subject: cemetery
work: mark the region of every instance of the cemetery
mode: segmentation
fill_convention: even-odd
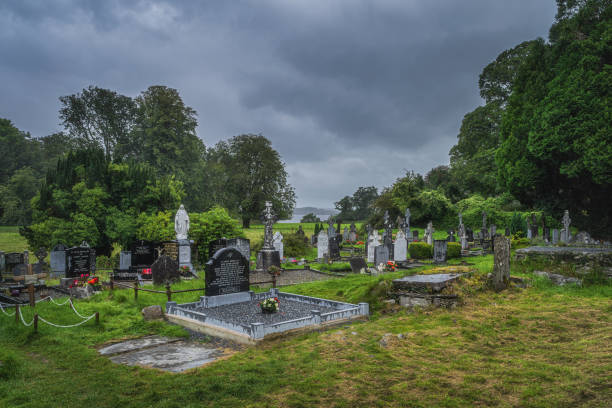
[[[612,125],[610,118],[612,3],[608,0],[421,2],[172,2],[157,0],[105,3],[65,1],[59,2],[9,2],[2,4],[0,154],[0,408],[148,407],[181,408],[200,407],[612,407]]]

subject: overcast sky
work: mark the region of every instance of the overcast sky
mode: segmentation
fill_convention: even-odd
[[[456,140],[463,115],[481,104],[477,83],[480,70],[504,50],[536,37],[546,38],[556,10],[554,0],[409,0],[369,1],[349,0],[155,1],[3,0],[0,4],[0,116],[12,120],[17,127],[39,137],[61,130],[58,117],[59,97],[75,93],[92,84],[134,97],[151,85],[163,85],[178,89],[185,103],[198,111],[198,134],[208,147],[223,139],[245,133],[260,133],[269,138],[284,160],[300,206],[333,207],[334,202],[362,186],[386,187],[410,169],[424,174],[435,165],[448,164],[448,151]]]

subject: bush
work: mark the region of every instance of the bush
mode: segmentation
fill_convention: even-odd
[[[416,259],[429,259],[433,257],[433,246],[428,244],[424,242],[412,242],[409,246],[409,253],[411,258]]]
[[[321,222],[321,218],[320,220],[314,213],[311,213],[307,214],[302,217],[300,222],[303,223],[317,223]]]
[[[447,245],[447,257],[448,259],[453,258],[460,258],[461,256],[461,244],[457,242],[448,242]]]
[[[284,253],[284,257],[302,257],[307,255],[309,249],[309,245],[305,242],[304,237],[297,234],[288,234],[283,237]]]
[[[113,256],[109,257],[104,255],[101,255],[96,257],[96,265],[97,269],[112,269],[118,266],[118,256],[115,263],[115,257]]]
[[[525,219],[520,213],[514,212],[510,221],[510,234],[514,235],[520,232],[522,236],[526,236],[527,228],[527,224]]]
[[[527,247],[531,245],[530,240],[526,238],[518,238],[512,237],[511,242],[511,248],[514,249],[518,249]]]

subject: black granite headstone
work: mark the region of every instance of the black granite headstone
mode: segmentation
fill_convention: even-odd
[[[82,246],[70,248],[66,251],[68,259],[68,268],[67,277],[71,278],[78,277],[83,274],[92,274],[90,273],[96,269],[92,266],[95,265],[95,250],[94,250],[88,246]],[[93,265],[91,264],[93,259]]]
[[[175,260],[166,255],[162,255],[151,265],[153,282],[156,285],[162,285],[169,281],[171,282],[180,280],[179,268],[178,261]]]
[[[329,237],[328,247],[329,245],[329,258],[333,260],[338,259],[340,259],[339,236]]]
[[[145,267],[150,266],[154,263],[157,258],[157,254],[156,247],[154,243],[150,241],[139,241],[130,245],[131,259],[131,266],[136,267]]]
[[[219,250],[210,258],[205,267],[205,296],[214,296],[241,292],[249,290],[249,263],[236,248],[224,248]]]
[[[28,270],[28,266],[25,264],[16,264],[12,269],[13,275],[16,276],[22,276],[27,274]]]
[[[228,245],[228,241],[226,238],[222,238],[210,242],[209,245],[209,249],[208,253],[209,255],[209,259],[213,257],[215,253],[219,250],[227,247]]]

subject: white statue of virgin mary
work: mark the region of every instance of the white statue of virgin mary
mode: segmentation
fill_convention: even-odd
[[[190,227],[190,223],[188,214],[185,209],[183,204],[181,204],[175,216],[175,231],[177,240],[183,240],[188,239],[188,232]]]

